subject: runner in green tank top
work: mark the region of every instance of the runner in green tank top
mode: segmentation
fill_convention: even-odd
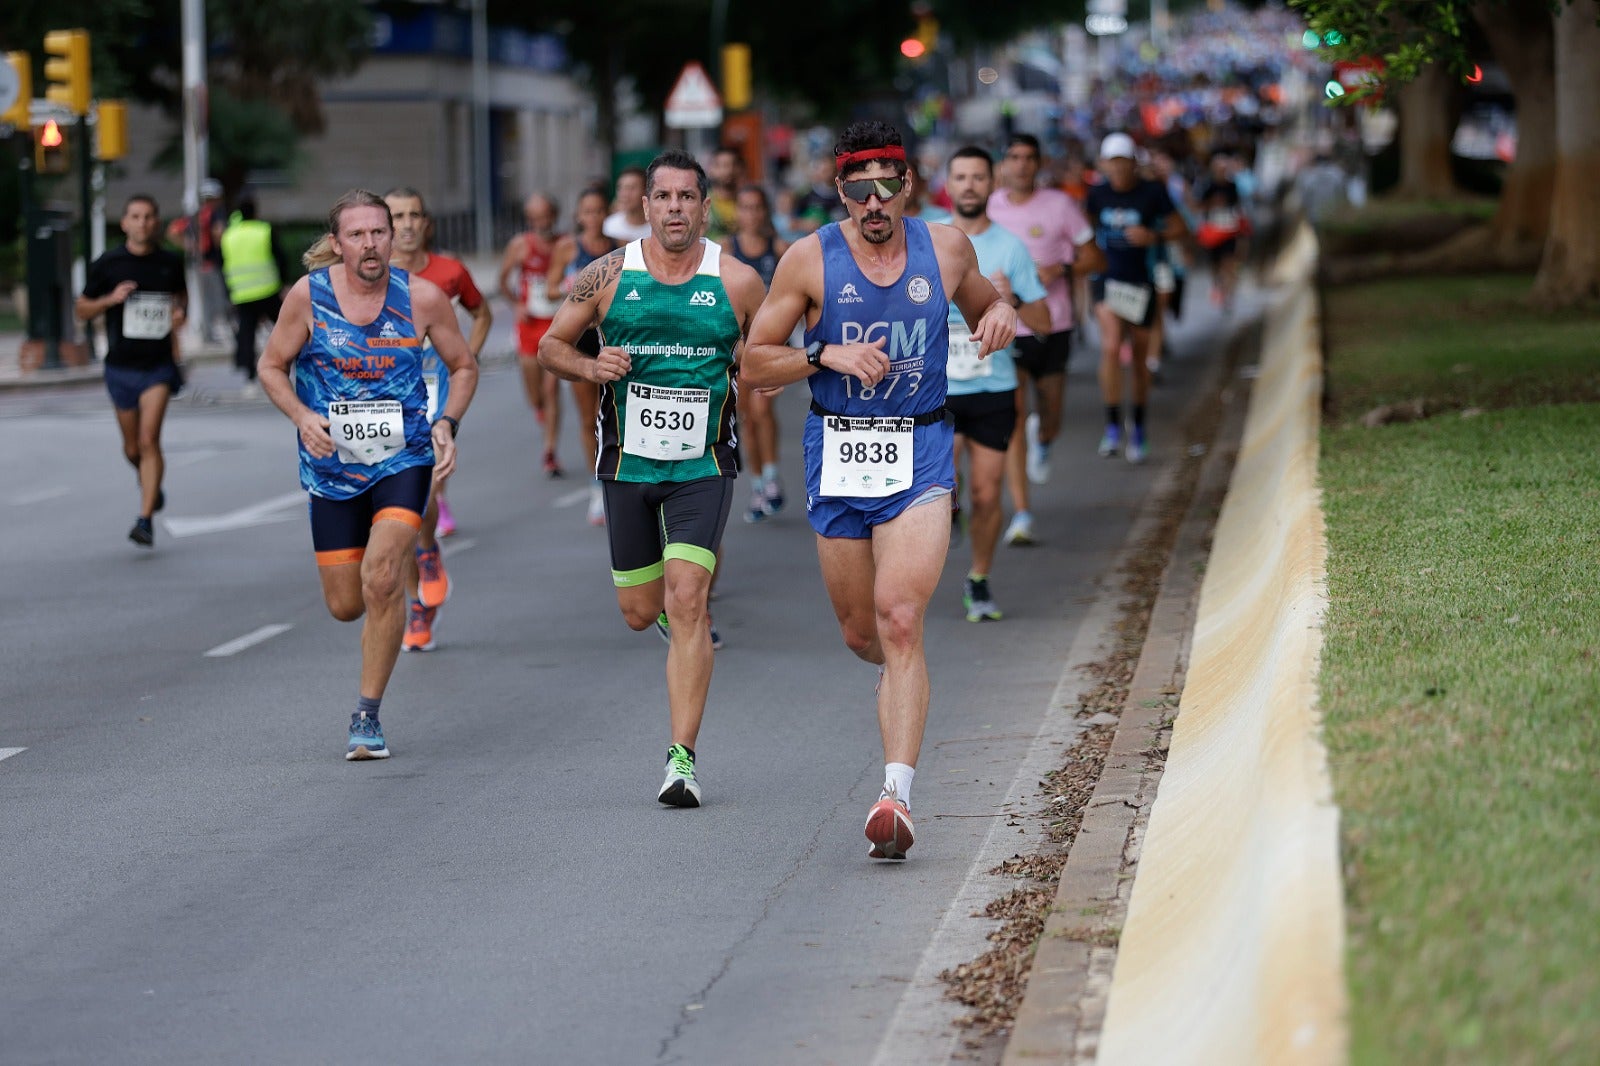
[[[640,632],[665,617],[670,638],[666,675],[672,739],[659,802],[675,806],[699,807],[702,792],[695,775],[695,748],[713,666],[707,599],[736,476],[734,376],[748,327],[766,292],[756,272],[704,238],[708,179],[698,161],[678,149],[658,155],[647,170],[645,200],[652,234],[591,263],[579,275],[539,346],[539,361],[559,377],[601,385],[597,474],[603,485],[613,578],[620,610],[629,627]],[[575,346],[584,332],[598,326],[603,343],[597,356],[587,356]]]
[[[597,476],[621,481],[659,484],[735,474],[733,373],[735,349],[744,331],[721,280],[721,248],[711,241],[699,241],[689,252],[701,255],[695,274],[686,282],[672,285],[658,280],[646,266],[643,239],[626,245],[614,296],[600,323],[601,344],[626,350],[632,366],[618,381],[602,383],[599,409],[600,445]]]

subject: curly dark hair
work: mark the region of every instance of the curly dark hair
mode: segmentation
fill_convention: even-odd
[[[834,156],[838,156],[876,148],[893,147],[903,148],[903,141],[897,127],[878,120],[860,120],[849,125],[841,133],[834,147]],[[883,160],[891,165],[897,175],[903,178],[908,170],[905,160]],[[845,178],[850,173],[867,167],[871,161],[863,161],[850,164],[838,175]]]

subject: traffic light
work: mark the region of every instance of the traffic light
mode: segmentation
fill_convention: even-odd
[[[97,106],[97,145],[96,158],[101,161],[111,161],[123,158],[127,153],[127,105],[121,101],[101,100]]]
[[[930,15],[918,15],[915,33],[901,42],[900,49],[902,55],[914,61],[921,60],[933,52],[937,45],[939,25],[936,19]]]
[[[52,30],[45,35],[44,44],[45,50],[52,58],[47,59],[44,70],[47,83],[46,99],[63,105],[76,115],[87,115],[90,109],[92,96],[90,58],[90,38],[86,30]]]
[[[56,119],[49,119],[39,128],[35,141],[35,169],[39,174],[57,175],[66,173],[70,168],[70,162],[65,131]]]
[[[0,117],[0,124],[6,124],[18,129],[27,128],[30,124],[29,110],[32,97],[32,74],[31,59],[28,53],[19,51],[8,52],[6,58],[13,71],[17,87],[17,96],[14,102]]]
[[[732,112],[750,107],[752,95],[751,54],[749,45],[741,43],[729,43],[722,48],[722,93],[724,107]]]

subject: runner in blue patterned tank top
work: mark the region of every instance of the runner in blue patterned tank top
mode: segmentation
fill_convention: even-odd
[[[401,564],[414,548],[433,477],[446,478],[455,466],[455,434],[476,387],[477,369],[447,296],[431,282],[389,265],[394,231],[389,206],[374,193],[354,189],[337,202],[329,215],[329,232],[305,257],[312,272],[293,286],[258,365],[262,390],[298,428],[301,482],[309,494],[312,537],[326,604],[334,618],[350,622],[365,615],[359,694],[345,757],[351,760],[389,757],[379,718],[380,703],[400,650],[406,620]],[[430,427],[422,372],[424,343],[429,341],[449,372],[449,392],[443,411]]]
[[[907,158],[897,129],[868,120],[847,127],[835,148],[837,189],[850,217],[797,242],[779,263],[768,297],[752,326],[741,379],[746,388],[772,388],[809,378],[813,398],[805,432],[808,516],[817,535],[821,568],[845,643],[858,657],[881,667],[877,706],[885,757],[885,785],[866,822],[870,858],[903,859],[914,838],[908,800],[930,703],[922,621],[948,551],[953,433],[945,414],[948,307],[953,303],[969,326],[981,359],[1012,344],[1017,314],[982,274],[970,239],[950,226],[902,218]],[[804,320],[806,348],[787,346],[793,328]]]

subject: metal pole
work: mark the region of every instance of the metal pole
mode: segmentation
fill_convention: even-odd
[[[191,310],[185,328],[186,342],[192,345],[198,342],[206,315],[211,310],[204,306],[205,293],[201,283],[198,265],[200,184],[209,174],[208,147],[208,117],[205,54],[206,37],[204,0],[181,0],[184,176],[183,209],[189,220],[190,251],[187,258],[186,276]]]
[[[494,211],[490,145],[490,87],[488,61],[488,39],[486,0],[472,0],[472,32],[471,36],[473,117],[472,128],[472,160],[475,242],[478,254],[491,254],[494,250]]]
[[[90,218],[91,224],[90,229],[89,262],[97,259],[105,252],[105,165],[97,161],[93,165],[91,182],[93,194]]]
[[[85,279],[88,265],[92,258],[92,245],[93,205],[92,184],[93,154],[90,142],[91,133],[88,115],[81,115],[78,120],[78,159],[80,206],[83,231],[82,253]]]

